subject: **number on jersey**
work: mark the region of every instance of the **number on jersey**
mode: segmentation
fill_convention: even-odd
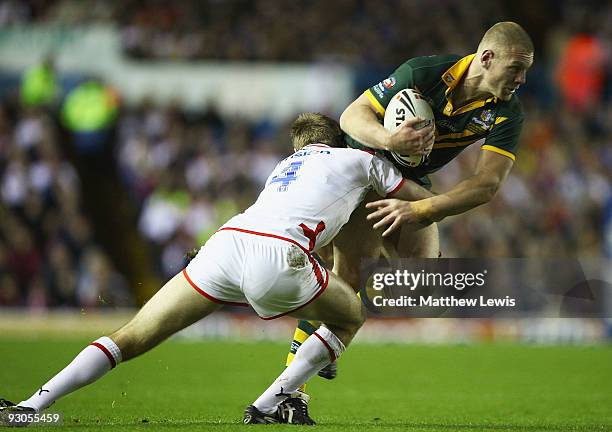
[[[278,187],[278,192],[283,192],[287,191],[290,184],[297,179],[297,175],[299,170],[303,165],[303,161],[293,161],[287,166],[277,175],[271,178],[270,184],[276,183],[280,183]]]

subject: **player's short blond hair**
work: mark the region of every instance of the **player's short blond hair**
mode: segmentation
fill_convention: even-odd
[[[487,30],[482,39],[478,47],[478,52],[482,53],[485,49],[512,50],[512,49],[529,53],[534,53],[534,48],[533,43],[530,37],[524,29],[518,23],[507,21],[497,23]]]
[[[298,150],[309,144],[320,143],[328,145],[332,147],[344,147],[343,134],[337,121],[320,113],[315,113],[310,112],[300,114],[296,120],[292,123],[290,134],[295,151]]]

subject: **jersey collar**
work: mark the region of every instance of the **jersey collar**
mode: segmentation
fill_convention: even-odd
[[[482,100],[477,100],[470,103],[457,109],[454,108],[449,97],[450,92],[455,88],[468,69],[476,54],[474,53],[462,58],[447,70],[441,77],[442,80],[448,87],[445,93],[447,103],[443,111],[446,116],[452,116],[464,113],[483,106],[487,103],[492,101],[496,103],[498,98],[492,97]]]

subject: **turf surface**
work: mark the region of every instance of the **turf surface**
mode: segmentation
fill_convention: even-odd
[[[387,431],[612,431],[612,347],[551,347],[508,345],[431,346],[397,345],[363,345],[355,344],[340,361],[340,376],[334,381],[312,380],[309,389],[313,396],[310,406],[311,414],[318,422],[316,431],[349,431],[364,430]],[[98,382],[57,402],[52,409],[65,415],[65,424],[57,430],[120,430],[233,431],[254,428],[269,431],[302,429],[295,426],[245,426],[240,423],[243,409],[281,372],[287,345],[270,343],[189,342],[169,341],[145,356],[123,364]],[[0,396],[16,401],[28,395],[73,358],[86,342],[41,340],[31,341],[0,339]]]

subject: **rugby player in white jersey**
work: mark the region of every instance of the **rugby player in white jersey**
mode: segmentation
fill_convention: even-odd
[[[313,251],[331,242],[370,189],[385,197],[413,199],[420,189],[416,184],[406,182],[396,168],[385,159],[365,151],[346,148],[337,122],[321,114],[307,113],[298,117],[291,130],[295,152],[277,165],[256,202],[243,213],[232,218],[213,235],[187,267],[172,278],[148,301],[129,323],[110,335],[99,338],[78,354],[73,361],[25,400],[16,405],[0,398],[0,412],[40,412],[61,397],[97,380],[121,362],[129,360],[151,349],[178,331],[216,311],[224,304],[251,306],[262,319],[267,320],[289,314],[302,319],[317,320],[323,323],[301,346],[293,361],[258,399],[244,411],[244,423],[307,423],[311,420],[297,409],[286,413],[278,407],[313,375],[340,356],[363,323],[364,317],[362,305],[351,286],[318,264],[312,255]]]

